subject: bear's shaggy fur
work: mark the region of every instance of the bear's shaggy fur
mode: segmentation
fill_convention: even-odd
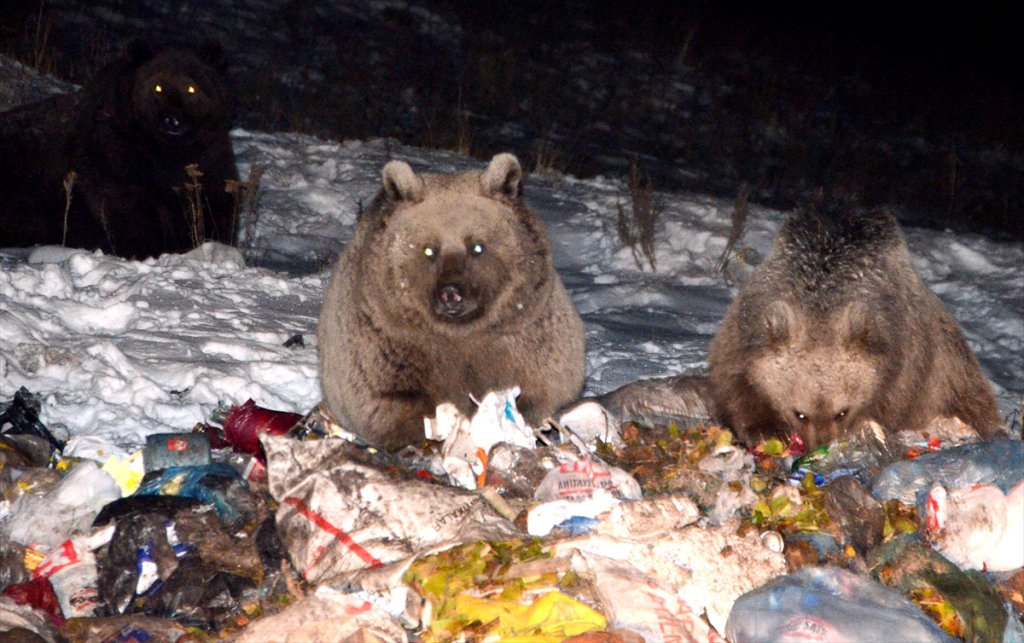
[[[135,42],[122,57],[105,67],[78,92],[60,95],[0,114],[0,247],[56,244],[93,249],[134,259],[188,250],[209,239],[234,244],[237,229],[233,196],[225,192],[225,181],[238,179],[229,133],[235,111],[234,95],[225,83],[223,51],[212,42],[197,50],[178,47],[153,48]],[[190,163],[198,166],[200,191],[185,186],[192,181],[185,171]],[[189,200],[200,205],[201,217]]]
[[[819,208],[800,212],[783,223],[769,257],[742,287],[712,344],[709,358],[711,391],[715,414],[747,441],[770,435],[799,435],[809,447],[826,444],[857,429],[865,420],[873,420],[889,431],[924,429],[936,416],[957,417],[985,436],[1000,430],[1000,417],[991,386],[967,345],[957,322],[914,271],[901,233],[894,218],[888,213]]]
[[[321,383],[326,408],[343,424],[377,446],[392,450],[424,440],[424,417],[433,416],[439,403],[451,402],[469,416],[476,408],[470,397],[481,399],[488,391],[519,386],[522,392],[516,403],[529,423],[536,425],[579,394],[584,376],[584,333],[582,323],[554,269],[549,242],[541,222],[520,197],[521,167],[515,156],[500,153],[483,172],[416,175],[407,163],[392,160],[383,169],[384,187],[358,225],[353,238],[340,257],[327,290],[318,328]]]

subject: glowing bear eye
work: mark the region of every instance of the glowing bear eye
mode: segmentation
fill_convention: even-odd
[[[187,89],[187,92],[190,94],[195,94],[196,92],[195,86],[189,85]]]
[[[475,257],[482,255],[484,251],[484,247],[481,243],[476,243],[471,246],[470,250],[470,254]]]
[[[163,92],[163,88],[160,84],[156,84],[154,87],[154,92],[158,93],[162,93]]]
[[[839,420],[844,419],[848,412],[848,409],[843,409],[835,415],[835,420]]]
[[[803,413],[799,411],[794,411],[794,414],[798,420],[802,422],[806,422],[807,420],[807,416]]]
[[[423,249],[423,253],[425,257],[431,259],[435,258],[436,252],[433,247],[428,246]]]

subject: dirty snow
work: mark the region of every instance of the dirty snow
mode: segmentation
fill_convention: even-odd
[[[0,250],[0,402],[23,386],[40,396],[46,425],[77,438],[71,446],[84,453],[98,443],[134,450],[150,433],[187,429],[209,417],[218,405],[239,404],[252,397],[260,406],[305,413],[319,401],[315,327],[331,261],[351,235],[358,214],[378,189],[380,168],[390,157],[409,161],[418,171],[450,171],[483,167],[478,162],[451,153],[406,147],[392,140],[333,143],[298,134],[266,134],[235,129],[233,136],[243,178],[255,167],[264,168],[257,207],[243,234],[244,263],[227,248],[137,262],[64,248]],[[588,339],[586,393],[599,394],[639,378],[691,372],[705,368],[708,346],[737,286],[759,257],[764,257],[784,213],[751,206],[745,233],[735,247],[750,263],[734,256],[723,272],[715,269],[730,232],[731,201],[691,194],[658,194],[661,214],[656,235],[654,272],[618,240],[618,209],[629,207],[628,191],[620,180],[529,176],[526,197],[547,223],[557,267],[584,320]],[[916,268],[962,323],[969,342],[994,384],[1004,413],[1020,409],[1024,383],[1024,244],[920,229],[905,231]],[[284,346],[295,334],[303,336],[301,345]]]

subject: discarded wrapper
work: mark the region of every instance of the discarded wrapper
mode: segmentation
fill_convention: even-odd
[[[928,536],[938,551],[961,568],[994,571],[1007,571],[1024,567],[1024,479],[1006,494],[995,485],[978,485],[948,490],[940,485],[933,485],[926,498],[924,509],[924,525]]]
[[[597,592],[598,608],[609,620],[609,626],[637,632],[646,640],[715,641],[724,631],[729,612],[736,599],[785,571],[785,561],[782,555],[764,546],[755,531],[739,536],[736,521],[721,527],[699,527],[692,524],[700,516],[696,506],[688,499],[665,497],[619,504],[598,518],[598,524],[591,533],[551,543],[548,547],[554,559],[567,559],[576,574],[589,580]]]
[[[572,431],[589,445],[601,441],[618,447],[623,444],[620,428],[620,421],[599,403],[592,400],[585,400],[572,407],[559,417],[558,421],[560,425]]]
[[[65,542],[48,555],[33,572],[33,579],[48,578],[58,599],[64,618],[86,617],[93,616],[100,604],[97,563],[93,552],[110,541],[114,531],[113,525],[98,530],[87,536],[80,536]]]
[[[583,447],[580,455],[567,450],[559,450],[556,454],[560,465],[550,470],[538,486],[533,498],[540,501],[566,500],[573,501],[582,501],[591,497],[597,489],[603,489],[615,497],[625,500],[639,500],[642,496],[642,490],[634,478],[620,468],[608,465],[595,457],[589,455]]]
[[[276,518],[279,533],[297,570],[311,583],[342,583],[355,572],[398,562],[406,564],[418,554],[471,541],[509,538],[519,532],[477,494],[459,489],[425,482],[384,463],[352,443],[341,440],[306,442],[264,435],[261,439],[268,456],[269,491],[280,505]]]
[[[530,509],[527,515],[527,530],[530,535],[537,536],[543,536],[549,534],[555,527],[573,518],[593,518],[608,511],[621,502],[610,493],[600,488],[581,500],[553,500],[541,503]]]
[[[533,449],[537,442],[533,429],[526,424],[514,403],[521,390],[517,387],[505,390],[487,392],[470,421],[451,402],[438,405],[435,418],[424,418],[425,437],[429,440],[443,441],[441,453],[441,468],[450,475],[457,484],[468,489],[476,489],[479,485],[486,468],[487,454],[494,445],[502,442]]]

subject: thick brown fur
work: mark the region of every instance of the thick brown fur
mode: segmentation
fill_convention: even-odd
[[[212,42],[200,48],[166,47],[154,49],[138,41],[76,93],[60,95],[0,114],[0,247],[63,244],[134,258],[185,251],[209,239],[234,244],[237,230],[233,197],[225,192],[225,181],[238,179],[229,131],[235,112],[234,96],[224,79],[225,65],[220,47]],[[184,185],[190,180],[184,168],[195,163],[200,170],[202,221],[195,220]],[[64,184],[70,172],[75,172],[69,205]]]
[[[517,404],[527,421],[536,425],[579,394],[584,376],[584,332],[582,323],[553,267],[549,240],[540,220],[521,199],[521,168],[514,155],[496,155],[484,172],[416,175],[406,163],[393,161],[384,167],[384,187],[361,221],[339,260],[326,292],[318,332],[321,383],[325,405],[346,427],[388,451],[424,441],[424,417],[433,416],[439,403],[451,402],[469,416],[475,409],[471,396],[479,400],[490,390],[521,387]]]
[[[811,447],[828,443],[859,428],[868,419],[891,431],[924,429],[935,417],[958,417],[986,437],[999,432],[1001,423],[992,388],[966,343],[957,321],[915,273],[896,220],[888,213],[858,211],[845,207],[835,210],[820,208],[799,212],[783,224],[768,258],[741,288],[711,346],[709,376],[715,414],[748,442],[770,435],[785,437],[796,433]]]

